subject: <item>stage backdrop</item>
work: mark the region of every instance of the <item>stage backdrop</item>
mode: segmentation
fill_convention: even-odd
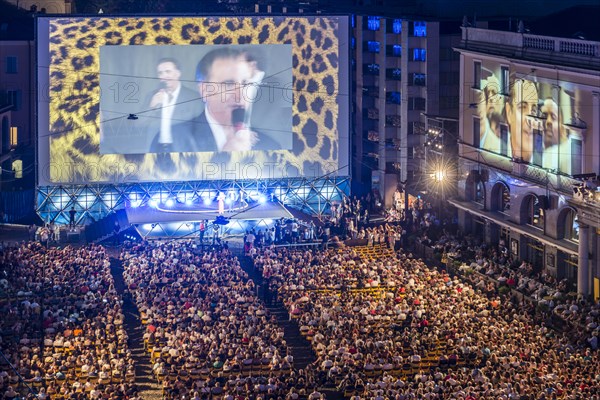
[[[155,17],[141,18],[119,17],[64,18],[38,17],[38,185],[202,180],[225,179],[258,179],[321,176],[327,174],[348,176],[349,131],[348,18],[340,16],[296,17],[249,16],[245,17]],[[243,126],[257,135],[258,139],[250,151],[221,150],[204,145],[218,124],[205,111],[207,101],[216,99],[232,109],[244,107]],[[239,82],[220,81],[212,76],[202,76],[200,64],[205,55],[217,50],[233,52],[249,63],[251,72]],[[166,90],[169,71],[161,71],[161,65],[175,69],[181,85],[175,100],[169,104],[166,97],[157,104],[155,95]],[[183,145],[162,146],[165,115],[171,123],[169,140]]]

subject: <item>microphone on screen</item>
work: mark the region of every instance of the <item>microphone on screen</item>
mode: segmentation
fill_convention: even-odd
[[[165,81],[160,81],[158,86],[156,90],[154,91],[157,93],[163,91],[167,89],[167,82]]]
[[[235,132],[241,131],[245,129],[247,129],[245,121],[246,119],[246,110],[243,108],[236,108],[232,110],[232,124],[234,128]]]

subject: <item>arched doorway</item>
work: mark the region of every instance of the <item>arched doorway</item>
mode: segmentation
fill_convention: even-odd
[[[508,212],[510,209],[510,190],[507,184],[501,181],[495,183],[491,191],[491,211]]]
[[[531,194],[526,196],[521,206],[521,222],[539,229],[544,230],[545,222],[545,211],[541,199],[537,195]]]
[[[579,225],[576,210],[570,207],[564,207],[560,212],[558,216],[557,233],[557,239],[564,239],[576,242],[580,241],[579,240]]]
[[[478,171],[474,170],[470,172],[470,173],[466,181],[465,189],[466,189],[465,195],[467,200],[476,202],[481,205],[485,208],[486,193],[486,189],[485,184],[482,180]]]
[[[484,183],[480,180],[478,180],[475,185],[475,188],[474,201],[479,204],[485,207],[485,204],[486,192]]]

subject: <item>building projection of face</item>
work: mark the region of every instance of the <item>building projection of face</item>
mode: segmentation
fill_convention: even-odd
[[[570,83],[547,82],[540,78],[521,78],[512,73],[507,93],[502,93],[502,84],[498,78],[500,74],[486,68],[482,72],[479,94],[480,98],[477,108],[480,125],[480,148],[511,158],[515,161],[536,165],[536,166],[569,174],[579,173],[584,168],[582,155],[586,132],[590,130],[583,112],[585,115],[586,94],[578,87]]]

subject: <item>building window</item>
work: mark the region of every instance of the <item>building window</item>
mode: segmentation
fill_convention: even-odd
[[[414,73],[412,79],[412,84],[416,86],[425,86],[426,84],[426,74],[422,73]]]
[[[398,115],[386,115],[385,120],[385,126],[388,127],[399,127],[401,124],[401,117]]]
[[[426,49],[418,48],[414,48],[412,54],[412,61],[419,61],[423,62],[426,61]]]
[[[413,35],[417,37],[425,37],[426,35],[426,22],[422,21],[414,21]]]
[[[533,149],[532,164],[539,166],[542,166],[543,154],[544,149],[543,144],[543,138],[542,131],[538,129],[533,129]]]
[[[501,84],[502,94],[507,96],[510,92],[509,72],[509,68],[502,65],[501,70]]]
[[[380,51],[380,42],[376,41],[369,41],[368,40],[367,45],[368,52],[378,54]]]
[[[379,64],[373,63],[369,64],[366,64],[364,67],[366,74],[371,75],[379,75],[379,71],[380,69]]]
[[[480,131],[481,125],[480,118],[474,116],[473,121],[473,145],[476,149],[480,147]]]
[[[368,16],[367,19],[367,29],[371,31],[378,31],[380,28],[380,18],[376,16]]]
[[[426,102],[425,98],[416,97],[412,97],[408,99],[409,103],[408,104],[408,110],[414,110],[425,111],[426,109]]]
[[[17,72],[18,67],[17,62],[17,57],[15,56],[7,56],[6,59],[6,73],[9,74],[16,74]]]
[[[355,14],[351,14],[350,19],[351,23],[351,27],[354,28],[355,28],[356,24],[356,16]]]
[[[18,142],[18,127],[11,127],[10,130],[10,146],[13,147],[17,146]]]
[[[394,19],[392,25],[392,32],[396,34],[400,34],[402,31],[402,20],[400,19]]]
[[[401,93],[396,91],[386,92],[386,102],[390,104],[401,104]]]
[[[355,49],[356,47],[356,41],[355,37],[351,37],[351,49]]]
[[[13,110],[18,112],[21,108],[22,98],[22,91],[20,90],[9,90],[6,92],[7,98],[7,102],[13,106]]]
[[[401,57],[402,46],[400,45],[394,45],[392,46],[391,47],[389,56],[390,55],[396,57]]]
[[[508,125],[504,124],[500,124],[500,154],[504,156],[508,156]]]
[[[473,73],[474,79],[473,88],[477,89],[481,89],[481,62],[480,62],[475,61],[473,67]]]
[[[386,77],[391,80],[401,80],[401,69],[399,68],[388,68],[386,71]]]
[[[582,174],[582,141],[573,137],[571,140],[571,175],[575,175]]]

